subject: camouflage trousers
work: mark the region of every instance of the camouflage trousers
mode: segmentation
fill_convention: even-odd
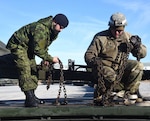
[[[110,81],[104,81],[106,87],[108,90],[111,86],[111,84],[115,84],[113,86],[113,91],[119,91],[123,90],[127,91],[131,94],[137,93],[137,92],[139,88],[140,82],[142,78],[143,73],[143,69],[144,65],[142,63],[135,60],[128,60],[127,64],[122,77],[120,82],[116,82],[118,81],[116,80],[115,79],[117,75],[115,75],[115,71],[114,73],[110,67],[110,70],[107,68],[104,69],[104,79],[108,80]],[[97,88],[96,86],[94,94],[94,98],[96,98],[98,94],[99,93],[99,94],[103,94],[104,92],[100,90],[98,90],[102,92],[97,92]],[[94,73],[92,74],[94,75],[92,76],[97,77]],[[107,71],[105,70],[108,69]],[[96,78],[95,81],[96,83]]]
[[[123,89],[130,92],[132,94],[136,93],[137,92],[139,88],[140,82],[142,78],[144,65],[140,62],[135,60],[128,60],[127,66],[126,67],[122,78],[119,86],[117,86],[121,88],[119,89]]]
[[[26,91],[34,89],[36,89],[38,85],[37,72],[36,66],[36,62],[34,58],[33,59],[29,59],[28,57],[27,50],[21,46],[17,45],[19,46],[14,50],[11,51],[11,52],[14,56],[15,62],[18,70],[19,78],[19,85],[22,91]]]

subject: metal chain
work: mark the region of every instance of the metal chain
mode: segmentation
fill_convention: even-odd
[[[121,67],[120,65],[117,71],[116,69],[116,73],[117,75],[116,80],[111,87],[111,91],[112,90],[116,87],[113,87],[118,84],[118,82],[119,84],[121,80],[124,73],[124,71],[126,67],[127,61],[129,57],[129,53],[131,52],[131,48],[130,43],[126,42],[127,47],[127,51],[125,52],[119,52],[117,56],[119,56],[120,53],[121,55],[121,60],[120,58],[121,62],[120,63]],[[114,66],[115,66],[115,64],[111,65]],[[122,65],[121,63],[122,61]]]
[[[102,60],[100,59],[97,61],[96,62],[98,77],[98,86],[97,91],[98,97],[101,96],[100,92],[102,92],[103,93],[102,98],[102,102],[101,102],[104,106],[107,105],[113,105],[111,104],[112,102],[111,92],[113,91],[116,81],[112,83],[110,82],[109,81],[110,80],[106,80],[103,78],[103,74],[102,71],[103,73]],[[131,49],[130,45],[126,42],[127,46],[127,52],[118,52],[117,56],[116,57],[115,62],[119,62],[118,61],[121,53],[121,59],[120,59],[122,63],[122,66],[119,66],[119,69],[115,72],[117,73],[117,77],[116,78],[118,84],[121,79],[123,75],[125,67],[126,67],[126,65],[129,55],[129,51],[130,53]],[[106,81],[107,81],[109,82],[106,82],[111,84],[110,88],[106,88],[105,80]],[[115,63],[113,63],[112,66],[112,68],[115,68]]]
[[[60,68],[60,77],[59,88],[58,95],[56,99],[56,105],[60,105],[59,101],[61,92],[62,91],[62,87],[63,87],[64,95],[64,102],[60,104],[65,105],[67,104],[67,98],[66,89],[64,83],[64,79],[63,66],[62,62],[59,60]]]
[[[103,72],[102,69],[103,71],[102,60],[101,59],[97,59],[96,62],[97,69],[98,77],[98,91],[97,89],[98,93],[97,91],[98,96],[101,96],[100,92],[104,93],[106,90],[106,89],[103,76]]]
[[[124,73],[124,70],[126,66],[129,55],[130,51],[131,53],[131,48],[130,44],[126,42],[127,46],[127,52],[126,53],[124,52],[119,52],[121,55],[122,53],[120,61],[121,60],[122,61],[122,65],[121,62],[120,63],[121,67],[120,65],[117,71],[116,70],[117,76],[116,81],[119,82],[120,82],[121,79]],[[115,66],[115,65],[116,64],[112,65]],[[118,53],[118,55],[119,55],[119,54]],[[117,61],[117,60],[116,59],[116,61]]]
[[[94,101],[96,101],[96,106],[97,105],[106,105],[106,99],[107,99],[106,95],[106,91],[107,89],[105,85],[105,80],[103,76],[104,75],[103,72],[103,67],[101,58],[95,58],[95,66],[97,73],[96,71],[97,75],[97,80],[98,82],[96,90],[97,96],[96,100],[94,98]]]
[[[50,86],[52,79],[52,75],[53,67],[51,62],[49,65],[48,75],[47,84],[47,88],[46,86],[47,90],[51,87]]]

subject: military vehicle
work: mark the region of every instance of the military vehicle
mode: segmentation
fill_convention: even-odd
[[[24,100],[6,100],[0,101],[0,120],[3,121],[30,121],[34,120],[41,121],[39,120],[52,121],[72,121],[76,120],[83,121],[119,121],[137,121],[150,120],[150,105],[147,106],[143,105],[138,105],[134,104],[130,105],[123,105],[122,103],[113,105],[114,106],[94,106],[93,103],[92,98],[69,98],[68,100],[66,90],[64,83],[66,84],[70,82],[73,82],[75,86],[76,85],[84,86],[85,83],[93,88],[92,81],[92,76],[91,72],[86,70],[91,70],[89,69],[91,68],[86,65],[79,65],[75,64],[75,62],[70,59],[68,61],[68,69],[64,70],[63,68],[58,69],[52,68],[54,67],[49,68],[46,72],[42,70],[40,65],[37,65],[37,68],[39,68],[39,77],[38,75],[39,80],[43,80],[47,83],[47,88],[49,88],[50,84],[56,83],[60,84],[60,87],[58,95],[56,99],[52,98],[48,99],[46,99],[46,104],[40,106],[36,108],[25,108],[23,105]],[[4,43],[0,42],[0,79],[1,86],[11,85],[12,84],[16,84],[18,77],[18,76],[15,65],[13,61],[13,58],[9,50],[6,49]],[[144,72],[142,80],[149,80],[150,78],[150,71],[148,70],[144,70]],[[63,89],[64,93],[64,98],[60,98],[60,94]],[[61,79],[62,75],[64,78],[64,80]],[[149,99],[145,100],[149,102]],[[62,66],[61,64],[60,67]],[[84,68],[82,69],[79,68]]]

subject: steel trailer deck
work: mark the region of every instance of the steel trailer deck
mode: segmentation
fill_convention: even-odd
[[[19,121],[31,121],[36,120],[53,121],[51,120],[58,121],[71,121],[76,120],[81,121],[86,120],[86,121],[90,120],[91,121],[95,120],[106,121],[131,121],[137,121],[137,120],[141,121],[146,120],[150,120],[150,107],[148,106],[135,106],[137,105],[127,106],[121,105],[102,107],[104,106],[93,106],[92,104],[92,100],[86,99],[85,100],[79,99],[68,99],[68,104],[66,105],[54,105],[53,102],[55,102],[55,99],[45,99],[46,103],[34,108],[25,108],[23,104],[24,100],[8,100],[0,101],[0,120],[3,121],[14,121],[12,120]],[[64,100],[59,100],[62,101]]]

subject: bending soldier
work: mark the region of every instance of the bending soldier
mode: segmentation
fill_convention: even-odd
[[[85,61],[88,65],[92,67],[92,71],[94,79],[94,83],[96,83],[97,87],[95,88],[94,97],[94,104],[97,105],[105,105],[105,103],[109,103],[108,100],[110,97],[112,91],[118,91],[124,90],[130,94],[137,94],[141,78],[142,78],[143,70],[143,64],[139,61],[140,59],[145,57],[146,55],[146,47],[141,43],[141,39],[138,35],[133,36],[129,33],[124,31],[126,24],[127,26],[127,21],[125,17],[122,13],[115,13],[111,15],[108,25],[109,25],[109,29],[98,33],[94,36],[93,40],[85,53]],[[133,56],[137,58],[137,60],[129,60],[128,57],[131,52]]]
[[[35,56],[36,55],[43,59],[46,63],[49,62],[58,63],[59,61],[58,57],[53,57],[49,54],[48,53],[48,48],[51,43],[56,39],[59,33],[60,32],[66,27],[67,27],[69,22],[67,17],[63,14],[58,14],[54,17],[50,16],[45,18],[43,18],[36,22],[34,22],[24,26],[14,33],[9,40],[7,46],[6,46],[11,52],[14,56],[15,62],[18,69],[19,77],[19,85],[21,89],[25,94],[26,98],[25,103],[25,107],[37,107],[39,104],[44,102],[35,96],[34,91],[37,87],[38,86],[37,71],[36,65]]]

